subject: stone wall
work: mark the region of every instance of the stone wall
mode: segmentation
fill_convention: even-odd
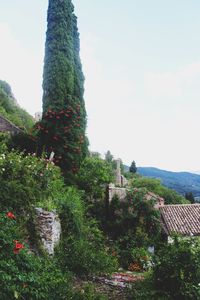
[[[19,133],[23,131],[8,120],[5,118],[1,116],[0,117],[0,132],[10,132],[12,134]]]
[[[124,201],[125,197],[126,197],[126,193],[127,189],[125,188],[115,187],[114,185],[110,184],[108,188],[108,202],[110,203],[112,199],[115,195],[117,195],[120,201]]]
[[[59,243],[60,239],[61,231],[61,226],[59,218],[56,212],[52,212],[46,211],[41,208],[36,208],[36,219],[37,229],[43,245],[48,254],[53,255],[54,253],[55,246]]]
[[[110,203],[112,199],[115,195],[117,195],[120,201],[124,201],[126,197],[126,194],[128,190],[127,188],[115,187],[115,185],[114,184],[110,184],[108,188],[108,203]],[[163,206],[164,206],[165,202],[164,203],[164,198],[161,197],[151,192],[147,191],[146,196],[145,194],[144,198],[146,201],[153,200],[155,201],[154,209],[158,209]],[[137,192],[141,189],[139,188],[134,188],[133,190],[136,192]]]

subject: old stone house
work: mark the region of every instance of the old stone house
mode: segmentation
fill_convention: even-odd
[[[163,232],[166,238],[170,241],[170,237],[174,234],[179,234],[185,236],[200,236],[200,204],[177,204],[175,205],[165,205],[159,208],[160,209],[161,217],[161,221]]]
[[[4,117],[0,115],[0,132],[10,132],[8,133],[14,134],[22,132],[23,131],[7,119]]]

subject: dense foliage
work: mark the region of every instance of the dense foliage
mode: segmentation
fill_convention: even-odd
[[[182,300],[196,299],[196,300],[200,299],[200,246],[200,242],[199,238],[191,238],[175,237],[173,243],[166,245],[161,250],[158,254],[158,259],[155,265],[154,276],[157,287],[162,290],[166,292],[170,295],[171,299],[184,299]]]
[[[43,206],[43,208],[55,208],[57,198],[64,184],[60,174],[60,170],[45,159],[39,159],[33,155],[24,156],[13,151],[11,152],[0,154],[0,179],[1,183],[0,188],[0,205],[1,209],[11,208],[17,212],[23,212],[31,210],[32,206]]]
[[[34,219],[35,213],[34,207],[41,207],[48,210],[56,209],[59,214],[62,221],[63,237],[57,257],[59,266],[66,271],[70,270],[79,275],[106,272],[110,272],[116,269],[117,265],[116,261],[105,248],[104,237],[94,221],[87,218],[85,209],[81,197],[83,195],[74,188],[66,188],[64,181],[59,168],[55,166],[48,160],[44,158],[39,159],[34,155],[29,155],[25,156],[19,153],[6,151],[6,147],[2,144],[0,158],[0,178],[1,182],[0,191],[0,209],[14,211],[17,215],[21,214],[21,220],[19,224],[19,231],[22,237],[28,238],[28,242],[35,247],[40,246],[37,240],[38,236],[35,227]]]
[[[109,204],[106,186],[113,181],[117,162],[108,150],[104,161],[97,152],[88,157],[88,143],[85,135],[86,125],[86,111],[83,97],[84,91],[84,78],[79,55],[80,47],[77,20],[71,0],[49,0],[43,84],[43,118],[34,128],[35,137],[30,134],[22,133],[11,138],[5,134],[0,134],[0,285],[0,299],[11,300],[17,299],[48,300],[98,300],[107,298],[97,294],[91,286],[74,292],[71,286],[71,279],[113,273],[119,266],[134,272],[153,272],[144,281],[134,284],[132,290],[127,299],[172,299],[179,300],[200,299],[200,245],[198,239],[185,239],[175,238],[173,244],[164,245],[160,243],[161,237],[160,217],[159,210],[155,210],[155,201],[146,197],[150,191],[164,198],[166,204],[187,203],[187,200],[173,191],[162,186],[159,180],[141,177],[136,173],[137,169],[134,160],[127,176],[130,180],[126,198],[122,200],[115,195]],[[56,210],[60,218],[62,231],[61,240],[55,251],[54,257],[49,258],[45,252],[35,224],[35,207],[41,207],[49,211]],[[28,114],[17,106],[10,87],[6,82],[0,80],[0,114],[19,126],[28,129],[32,127],[33,121]],[[153,246],[157,246],[156,257],[152,253]],[[120,171],[124,172],[122,160]],[[54,155],[53,159],[49,159],[49,154]],[[16,153],[12,148],[19,149]]]
[[[146,200],[145,196],[148,190],[144,189],[137,190],[133,189],[128,194],[126,200],[122,201],[119,201],[118,197],[114,197],[110,205],[109,210],[108,218],[104,224],[102,225],[112,241],[114,250],[119,257],[121,263],[125,268],[129,268],[131,270],[142,270],[147,267],[147,263],[150,259],[150,254],[146,251],[148,247],[155,244],[159,238],[160,230],[160,218],[159,211],[154,208],[154,200]],[[139,254],[136,257],[135,251]]]
[[[189,203],[185,198],[173,190],[169,189],[165,187],[161,184],[160,180],[141,176],[137,175],[139,176],[135,176],[131,181],[131,186],[137,188],[143,187],[152,192],[164,198],[165,202],[165,204],[180,204]]]
[[[117,269],[117,261],[112,257],[110,253],[106,251],[104,238],[101,231],[99,230],[95,221],[86,218],[84,204],[81,200],[79,192],[73,188],[69,188],[66,192],[60,203],[60,213],[62,228],[63,239],[60,248],[60,252],[62,264],[62,267],[69,269],[79,275],[97,274],[105,272],[111,272]]]
[[[4,117],[10,121],[17,126],[23,129],[28,130],[33,126],[34,122],[33,118],[23,109],[18,106],[15,99],[14,98],[12,93],[11,88],[8,83],[5,82],[0,80],[0,115]]]
[[[80,189],[84,190],[89,198],[92,200],[96,200],[100,199],[105,201],[105,197],[106,185],[113,181],[114,178],[112,169],[109,163],[102,159],[98,157],[93,156],[91,157],[87,157],[82,163],[79,171],[77,175],[77,183]]]
[[[79,36],[77,26],[77,20],[73,12],[73,6],[70,0],[50,0],[48,10],[48,25],[46,38],[45,57],[43,80],[43,117],[41,122],[37,126],[38,134],[41,148],[49,153],[55,152],[55,163],[60,166],[64,173],[67,182],[73,181],[73,176],[78,170],[81,162],[86,155],[87,151],[87,140],[85,135],[86,123],[86,114],[83,96],[84,89],[83,86],[84,79],[79,54]]]
[[[28,245],[20,238],[22,238],[19,233],[17,224],[18,218],[12,212],[8,212],[0,213],[0,263],[0,299],[8,300],[21,299],[30,299],[35,300],[52,299],[72,299],[72,291],[69,282],[69,272],[62,273],[62,272],[56,265],[56,261],[47,257],[41,257],[37,256],[29,250]]]

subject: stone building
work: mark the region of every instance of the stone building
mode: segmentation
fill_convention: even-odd
[[[128,182],[126,178],[121,174],[121,160],[119,159],[116,160],[117,166],[117,167],[115,171],[115,185],[118,187],[123,187],[127,186]]]
[[[8,132],[12,134],[14,134],[22,132],[22,130],[15,125],[4,117],[0,115],[0,132]]]
[[[200,236],[200,204],[178,204],[174,205],[165,205],[161,207],[160,206],[161,220],[162,227],[164,234],[168,240],[169,242],[171,234],[179,234],[185,236]]]

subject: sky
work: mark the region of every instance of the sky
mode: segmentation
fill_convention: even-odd
[[[137,166],[151,166],[173,171],[200,171],[200,141],[199,137],[200,125],[200,0],[194,0],[88,0],[74,0],[75,12],[78,18],[78,26],[80,34],[81,48],[80,54],[85,78],[85,100],[88,118],[87,134],[90,142],[90,150],[100,152],[103,156],[109,149],[116,159],[120,157],[125,164],[130,165],[134,159]],[[14,94],[19,104],[31,114],[42,110],[42,77],[48,0],[8,0],[0,2],[0,79],[5,80],[11,85]]]

